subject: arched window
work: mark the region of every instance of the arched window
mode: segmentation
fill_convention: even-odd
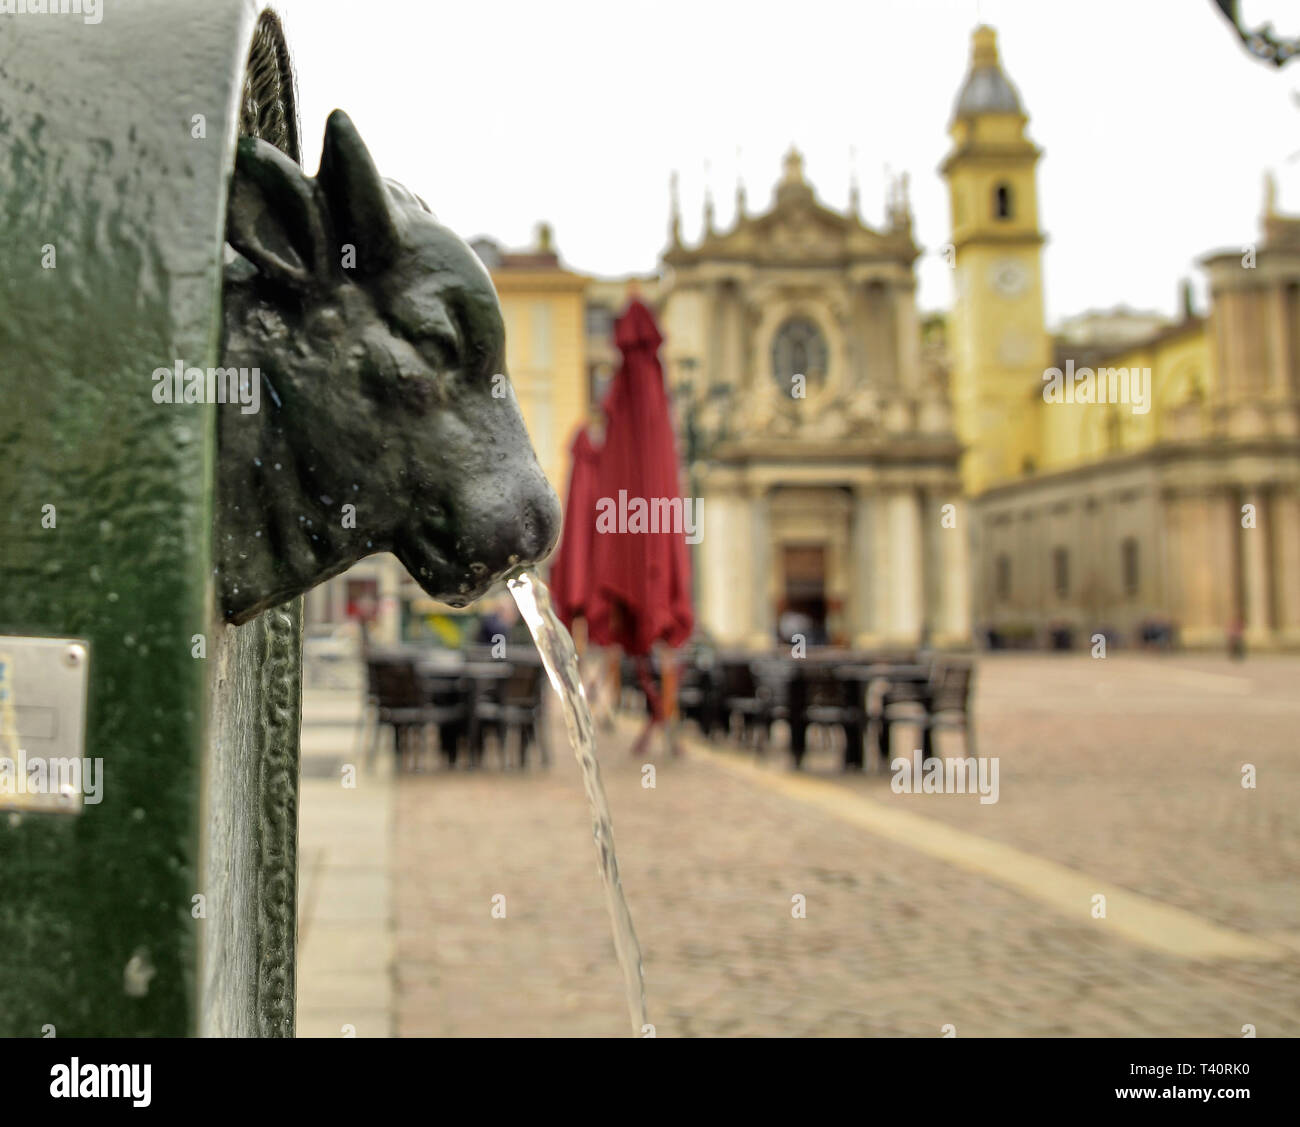
[[[1054,587],[1058,599],[1066,599],[1069,594],[1069,554],[1067,549],[1063,547],[1058,547],[1053,550],[1052,556]]]
[[[1011,186],[1005,183],[1000,183],[994,188],[993,201],[993,217],[998,220],[1008,220],[1013,218],[1013,200]]]
[[[1136,538],[1128,537],[1122,541],[1121,548],[1123,581],[1126,595],[1133,596],[1137,594],[1140,586],[1139,555],[1139,546]]]

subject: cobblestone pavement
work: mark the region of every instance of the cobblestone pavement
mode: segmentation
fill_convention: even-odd
[[[999,802],[982,806],[975,795],[894,795],[885,772],[847,779],[834,769],[832,748],[811,753],[807,769],[854,802],[900,807],[1284,946],[1279,959],[1197,961],[1163,954],[1117,936],[1083,904],[1073,914],[850,823],[779,789],[790,769],[781,751],[766,756],[771,787],[713,757],[655,758],[656,786],[648,788],[627,753],[628,728],[606,737],[601,753],[624,881],[643,948],[650,1016],[659,1036],[939,1035],[950,1024],[959,1036],[1239,1036],[1248,1024],[1261,1036],[1300,1035],[1300,761],[1300,661],[1054,657],[1034,655],[980,659],[976,703],[979,754],[1000,758]],[[576,768],[558,731],[552,735],[555,765],[547,772],[435,772],[398,779],[394,874],[396,1031],[400,1035],[627,1035],[630,1029],[595,865],[588,812]],[[1241,788],[1242,763],[1256,766],[1258,788]],[[806,897],[806,919],[792,915],[794,896]],[[506,918],[493,918],[495,895],[505,896]],[[959,754],[959,736],[938,751]]]

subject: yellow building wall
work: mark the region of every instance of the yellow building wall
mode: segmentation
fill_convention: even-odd
[[[973,494],[1019,475],[1028,461],[1037,461],[1039,445],[1033,396],[1043,370],[1051,364],[1050,339],[1045,329],[1036,175],[1037,149],[1024,135],[1024,118],[1019,114],[993,113],[955,120],[951,129],[954,149],[942,168],[949,187],[956,296],[948,327],[952,364],[951,390],[956,429],[965,449],[961,471],[967,492]],[[994,215],[995,188],[1004,183],[1011,191],[1011,216],[1002,219]],[[1015,282],[999,284],[1012,271]]]
[[[587,369],[585,351],[585,279],[566,271],[510,270],[493,271],[506,329],[507,365],[522,414],[543,471],[562,499],[567,489],[570,465],[568,449],[577,427],[586,421],[588,406]]]
[[[1108,356],[1093,368],[1100,382],[1102,369],[1135,369],[1150,369],[1150,410],[1141,414],[1130,404],[1037,403],[1042,442],[1037,465],[1040,471],[1057,470],[1090,463],[1112,455],[1136,452],[1162,441],[1192,440],[1210,434],[1210,407],[1214,392],[1212,353],[1203,323],[1194,328]]]

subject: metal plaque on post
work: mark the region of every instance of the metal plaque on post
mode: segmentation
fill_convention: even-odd
[[[89,644],[83,639],[0,635],[0,811],[80,814],[87,799],[98,803],[104,785],[98,762],[84,757],[86,703],[89,656]]]

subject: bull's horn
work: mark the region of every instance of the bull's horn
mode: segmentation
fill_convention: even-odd
[[[317,180],[325,194],[338,236],[342,242],[354,244],[357,252],[357,268],[364,273],[372,273],[392,262],[400,246],[400,235],[388,192],[365,145],[347,114],[336,108],[327,119],[322,155]]]

